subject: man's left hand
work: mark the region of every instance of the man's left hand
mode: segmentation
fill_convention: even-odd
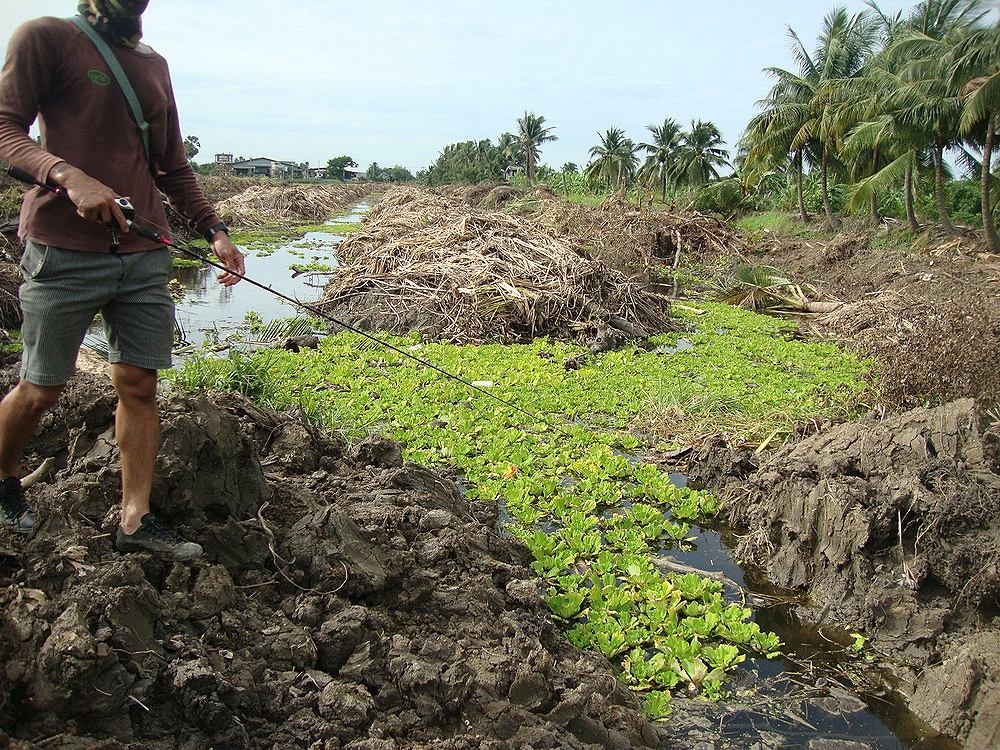
[[[218,282],[226,286],[231,286],[239,282],[245,273],[245,261],[244,256],[232,242],[226,233],[221,231],[216,233],[211,242],[212,251],[219,260],[230,271],[220,273],[217,277]]]

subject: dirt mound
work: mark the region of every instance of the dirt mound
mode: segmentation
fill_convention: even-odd
[[[852,345],[865,357],[875,361],[880,395],[887,404],[909,406],[924,402],[929,397],[946,400],[972,395],[986,403],[1000,403],[1000,313],[994,306],[957,299],[927,301],[908,292],[885,291],[867,296],[811,322],[810,326],[822,336],[833,336]]]
[[[113,397],[95,381],[76,378],[60,413],[48,419],[35,448],[59,459],[55,483],[37,488],[34,497],[46,518],[40,532],[29,541],[0,536],[0,657],[0,724],[15,737],[61,747],[390,749],[395,748],[618,748],[663,746],[661,731],[637,716],[634,696],[617,684],[603,659],[574,650],[552,626],[520,548],[496,531],[496,508],[470,507],[451,482],[422,467],[402,463],[398,445],[373,439],[351,450],[290,417],[263,412],[235,396],[215,405],[204,400],[174,397],[165,404],[163,439],[153,496],[154,508],[207,548],[203,563],[174,567],[141,554],[121,556],[111,546],[118,492],[117,457],[111,438]]]
[[[514,341],[545,335],[566,339],[593,338],[598,329],[608,324],[636,337],[673,329],[666,299],[648,292],[602,262],[592,259],[582,247],[553,236],[531,221],[504,212],[470,208],[464,201],[409,188],[395,188],[374,208],[363,228],[337,248],[344,264],[327,286],[322,303],[326,309],[363,327],[402,332],[418,330],[427,335],[455,342]]]
[[[1000,370],[1000,308],[989,302],[996,297],[1000,276],[995,257],[980,257],[955,248],[967,240],[923,238],[915,250],[876,246],[887,240],[870,229],[843,233],[829,240],[773,237],[762,243],[760,261],[780,269],[785,275],[850,304],[834,315],[809,321],[812,331],[822,336],[837,338],[877,363],[879,396],[888,406],[910,407],[972,396],[987,404],[1000,402],[1000,384],[994,373]]]
[[[216,210],[220,217],[233,228],[258,228],[292,223],[315,222],[324,221],[337,211],[350,205],[371,192],[370,186],[346,184],[321,185],[315,184],[297,185],[257,183],[217,203]]]
[[[968,742],[968,747],[996,747],[1000,730],[1000,649],[982,650],[983,642],[996,643],[1000,632],[994,617],[1000,602],[1000,422],[996,413],[980,412],[973,400],[961,400],[933,409],[919,408],[889,419],[838,425],[788,447],[758,465],[752,454],[726,451],[720,444],[704,450],[689,479],[732,497],[728,510],[733,522],[749,531],[739,545],[738,555],[763,569],[773,583],[807,593],[813,606],[801,608],[800,615],[810,620],[829,621],[873,635],[875,644],[900,664],[916,670],[907,674],[912,709],[940,730]]]

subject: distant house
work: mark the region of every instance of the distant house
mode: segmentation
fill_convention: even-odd
[[[304,170],[304,177],[312,179],[326,179],[328,171],[326,167],[316,167],[312,168],[308,168]]]
[[[234,159],[233,154],[229,153],[221,153],[215,155],[215,159],[214,170],[216,174],[232,174]]]
[[[236,175],[247,176],[266,176],[278,178],[294,178],[303,176],[303,169],[294,162],[276,160],[264,157],[258,157],[252,159],[232,162],[232,170]]]
[[[352,167],[348,166],[343,168],[343,180],[359,180],[364,179],[367,170],[359,167]]]

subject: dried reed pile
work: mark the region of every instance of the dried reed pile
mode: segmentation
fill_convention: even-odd
[[[599,206],[582,205],[558,199],[546,185],[540,185],[529,191],[507,185],[476,185],[472,186],[445,186],[434,192],[448,198],[463,201],[474,208],[511,210],[534,218],[558,236],[586,249],[595,257],[616,268],[635,273],[661,262],[672,264],[678,259],[678,249],[683,257],[693,256],[699,259],[746,260],[749,249],[743,238],[719,218],[689,209],[654,210],[641,208],[617,195],[610,196]]]
[[[451,342],[514,341],[545,335],[566,339],[588,338],[609,321],[647,334],[672,328],[666,298],[646,292],[621,273],[579,251],[573,243],[554,236],[527,219],[507,213],[471,208],[463,201],[409,188],[395,188],[374,208],[362,230],[338,247],[344,264],[328,285],[321,305],[361,326],[399,332],[414,330]]]
[[[724,222],[713,216],[691,210],[647,210],[613,196],[597,207],[576,204],[559,200],[537,202],[537,219],[558,235],[586,244],[594,256],[618,268],[627,269],[646,269],[657,263],[675,264],[681,257],[703,260],[710,258],[745,259],[749,249],[744,240]]]
[[[366,186],[342,184],[326,185],[307,184],[303,185],[255,184],[218,203],[216,209],[222,219],[232,227],[248,229],[254,229],[292,222],[319,222],[371,192],[371,188]]]

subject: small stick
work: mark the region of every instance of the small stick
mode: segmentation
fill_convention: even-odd
[[[22,488],[28,488],[45,478],[51,471],[56,463],[54,457],[46,457],[40,466],[21,480],[21,484]]]

